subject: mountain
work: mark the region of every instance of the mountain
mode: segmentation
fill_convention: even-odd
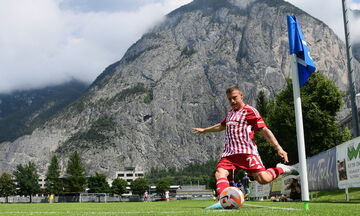
[[[8,94],[0,94],[0,142],[7,141],[13,141],[20,136],[31,133],[33,129],[40,125],[54,114],[81,96],[85,91],[88,86],[87,84],[74,80],[64,84],[39,89],[18,91]]]
[[[355,40],[352,45],[352,50],[354,58],[358,60],[356,61],[360,61],[360,42],[359,40]],[[360,19],[360,10],[351,10],[352,14],[353,14],[354,18],[359,19]],[[351,34],[352,39],[355,36]]]
[[[352,46],[352,50],[354,58],[358,61],[360,61],[360,43],[354,43]]]
[[[335,83],[341,90],[347,91],[348,82],[346,70],[345,45],[327,25],[285,1],[279,0],[195,0],[167,15],[163,22],[153,28],[127,50],[122,59],[106,68],[102,74],[96,79],[83,96],[56,114],[29,135],[22,136],[12,142],[4,142],[0,144],[0,171],[12,170],[17,164],[32,161],[37,164],[40,172],[45,172],[52,154],[57,154],[61,160],[61,167],[65,167],[70,154],[75,151],[79,152],[90,176],[96,172],[104,173],[114,178],[115,172],[129,166],[146,171],[153,167],[163,168],[182,167],[194,162],[204,162],[218,157],[223,147],[223,134],[207,134],[199,136],[191,132],[191,127],[205,127],[217,123],[223,119],[229,107],[224,91],[230,84],[238,84],[245,93],[244,101],[254,105],[258,92],[263,89],[267,96],[272,97],[285,86],[285,79],[290,75],[290,58],[288,48],[286,14],[295,14],[301,24],[313,58],[319,70]],[[359,71],[359,63],[354,61],[355,69]],[[348,108],[343,111],[343,116],[348,112]]]
[[[356,9],[350,9],[351,12],[356,19],[360,18],[360,10]]]

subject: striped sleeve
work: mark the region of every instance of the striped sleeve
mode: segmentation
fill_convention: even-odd
[[[231,111],[230,109],[227,113],[226,117],[219,123],[223,126],[226,126],[226,123],[227,117]]]
[[[223,126],[226,126],[226,118],[225,118],[219,123]]]
[[[250,106],[247,107],[248,112],[246,117],[249,124],[253,126],[256,131],[257,129],[257,131],[262,128],[266,127],[266,125],[260,114],[254,107]]]

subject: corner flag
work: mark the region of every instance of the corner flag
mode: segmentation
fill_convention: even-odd
[[[303,35],[299,24],[295,16],[288,15],[287,17],[288,29],[288,36],[289,40],[290,54],[296,54],[297,58],[299,77],[300,87],[302,87],[307,81],[310,76],[316,69],[316,68],[312,59],[310,55],[309,50]]]
[[[308,184],[307,169],[306,160],[305,143],[303,127],[302,109],[301,105],[300,88],[302,86],[306,83],[311,74],[316,70],[314,63],[309,54],[309,51],[305,41],[299,25],[295,16],[287,15],[289,45],[291,58],[291,63],[293,82],[293,90],[295,113],[297,140],[300,170],[299,170],[301,182],[301,187],[302,191],[301,195],[305,210],[309,210],[309,193]]]

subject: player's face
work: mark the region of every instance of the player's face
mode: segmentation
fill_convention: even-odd
[[[243,98],[243,94],[239,91],[237,90],[232,91],[231,93],[227,94],[227,97],[230,105],[234,110],[238,110],[239,109],[243,106],[244,106]]]

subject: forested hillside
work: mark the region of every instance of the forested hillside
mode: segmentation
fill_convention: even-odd
[[[7,141],[12,141],[25,134],[30,134],[34,128],[38,126],[60,110],[81,96],[89,85],[76,81],[72,81],[67,83],[55,86],[52,86],[40,89],[19,91],[8,94],[0,94],[0,142]]]

